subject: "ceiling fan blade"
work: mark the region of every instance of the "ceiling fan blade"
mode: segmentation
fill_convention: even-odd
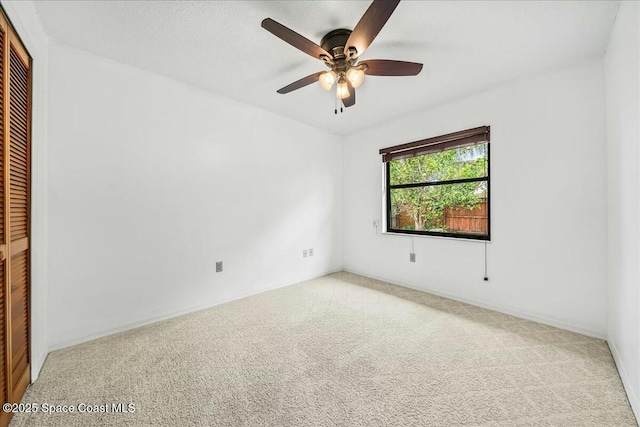
[[[374,0],[360,20],[354,29],[346,43],[346,48],[353,47],[357,48],[357,55],[361,55],[366,50],[385,24],[401,0]]]
[[[367,61],[362,61],[357,65],[366,65],[367,69],[363,72],[368,75],[387,76],[413,76],[419,74],[423,67],[424,64],[404,61],[386,60],[365,60]]]
[[[347,79],[347,83],[350,95],[346,98],[342,99],[342,101],[345,107],[351,107],[351,106],[355,105],[356,100],[355,87],[354,89],[352,85]]]
[[[265,29],[281,39],[307,54],[317,59],[321,59],[321,55],[326,55],[328,58],[333,59],[331,55],[321,47],[303,36],[275,21],[270,18],[266,18],[262,22],[261,26]]]
[[[318,81],[321,72],[318,72],[305,77],[294,82],[278,90],[277,93],[284,94],[288,93],[306,86]]]

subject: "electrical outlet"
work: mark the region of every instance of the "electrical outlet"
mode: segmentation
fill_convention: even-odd
[[[223,270],[223,262],[221,261],[217,262],[216,263],[216,272],[222,272]]]
[[[416,262],[415,253],[410,253],[410,262]]]
[[[303,257],[307,257],[308,256],[308,252],[307,249],[304,249],[303,252]]]
[[[309,256],[313,256],[314,255],[313,248],[309,248],[309,251],[308,249]]]

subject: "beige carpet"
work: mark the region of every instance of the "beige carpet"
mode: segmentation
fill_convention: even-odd
[[[135,413],[69,414],[16,414],[11,426],[390,426],[636,426],[635,421],[608,348],[603,341],[347,273],[339,273],[51,353],[37,382],[29,388],[23,401],[53,404],[108,404],[121,402],[135,404]]]

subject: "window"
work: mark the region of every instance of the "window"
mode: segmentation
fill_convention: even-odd
[[[490,213],[489,192],[490,188],[489,159],[490,128],[486,126],[391,147],[379,150],[386,169],[386,232],[440,236],[484,240],[490,240]]]

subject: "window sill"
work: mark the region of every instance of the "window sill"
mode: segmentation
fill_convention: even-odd
[[[378,235],[385,236],[407,237],[410,238],[430,238],[450,240],[457,241],[474,242],[481,243],[491,243],[491,240],[487,240],[468,237],[465,236],[455,237],[436,235],[415,234],[409,233],[404,233],[392,231],[385,231],[378,233]]]

